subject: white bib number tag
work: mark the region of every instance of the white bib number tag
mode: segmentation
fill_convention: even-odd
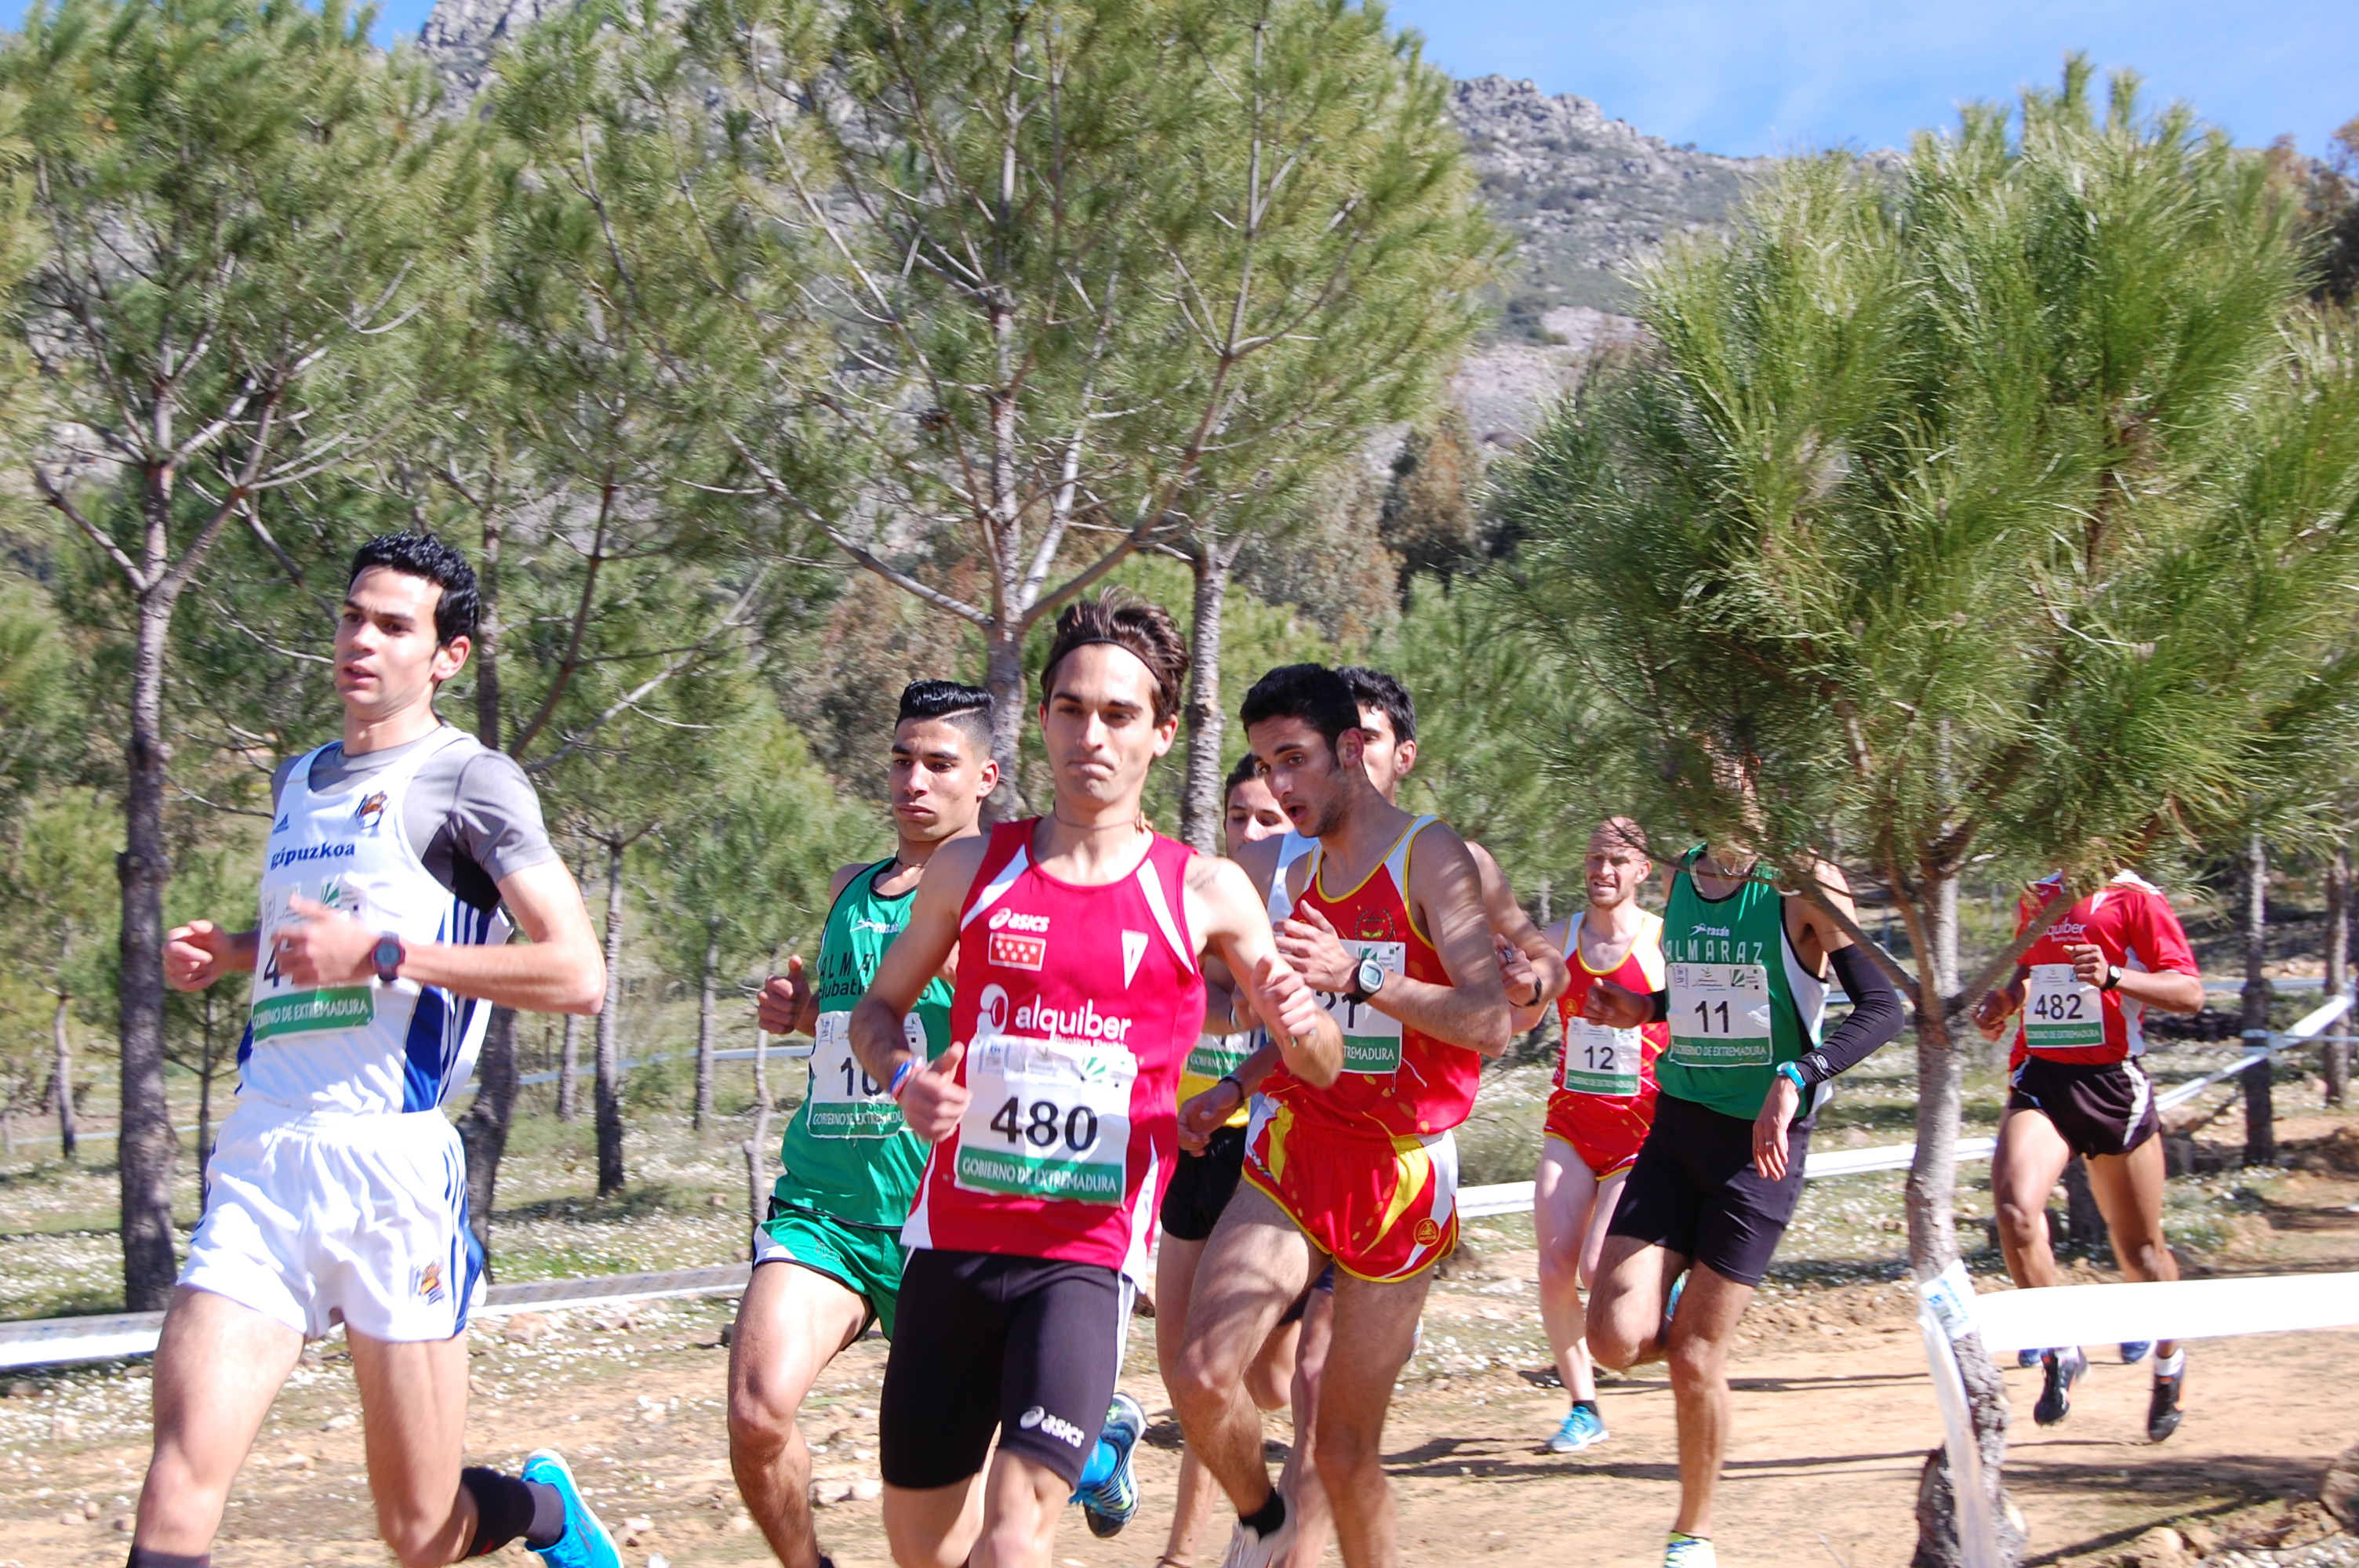
[[[263,891],[257,936],[257,968],[250,1021],[254,1041],[342,1031],[367,1025],[375,1020],[375,995],[371,984],[329,988],[299,988],[285,978],[279,968],[277,937],[283,929],[307,923],[291,910],[291,899],[302,887],[283,882],[266,885]],[[356,920],[365,920],[364,901],[357,888],[332,876],[306,896]]]
[[[2051,1049],[2097,1046],[2104,1044],[2102,994],[2096,987],[2078,981],[2073,966],[2065,962],[2031,965],[2024,1016],[2027,1046]]]
[[[1343,1072],[1386,1076],[1397,1070],[1402,1057],[1403,1031],[1399,1021],[1376,1011],[1371,1003],[1356,1003],[1340,993],[1316,992],[1321,1006],[1337,1022],[1343,1037]],[[1344,945],[1355,966],[1363,957],[1373,957],[1389,977],[1405,974],[1406,945],[1398,942],[1347,941]]]
[[[966,1190],[1053,1200],[1071,1200],[1119,1206],[1125,1195],[1132,1087],[1138,1069],[1136,1055],[1121,1045],[1000,1035],[977,1039],[965,1059],[970,1101],[961,1119],[954,1180]]]
[[[1249,1030],[1223,1035],[1201,1033],[1186,1060],[1184,1073],[1190,1077],[1217,1080],[1238,1070],[1249,1057],[1257,1039],[1257,1032]]]
[[[1701,1068],[1767,1066],[1771,1065],[1771,1008],[1766,967],[1760,964],[1682,962],[1670,965],[1670,1056],[1687,1066]]]
[[[1567,1031],[1560,1058],[1556,1087],[1573,1093],[1628,1098],[1640,1093],[1643,1044],[1641,1030],[1610,1028],[1577,1017]]]
[[[807,1128],[813,1137],[872,1139],[888,1137],[903,1129],[902,1114],[883,1086],[867,1074],[853,1052],[850,1038],[851,1011],[821,1012],[817,1020]],[[922,1058],[928,1052],[923,1024],[914,1013],[904,1018],[905,1041]]]

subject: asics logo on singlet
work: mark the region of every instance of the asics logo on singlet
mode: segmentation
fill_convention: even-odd
[[[987,923],[989,929],[995,931],[1005,929],[1045,935],[1049,930],[1050,916],[1020,913],[1003,907],[994,912]]]
[[[1027,1430],[1037,1429],[1077,1449],[1082,1446],[1085,1434],[1081,1428],[1059,1416],[1047,1412],[1038,1404],[1027,1409],[1019,1419],[1019,1426]]]
[[[1004,987],[995,983],[985,986],[978,1000],[978,1022],[990,1033],[1014,1032],[1028,1035],[1071,1040],[1083,1039],[1122,1043],[1134,1020],[1100,1013],[1092,999],[1085,999],[1082,1008],[1075,1010],[1058,1009],[1031,998],[1010,1012],[1011,999]]]
[[[305,846],[273,851],[268,855],[268,867],[273,870],[293,863],[337,859],[351,859],[356,854],[356,844],[348,842]]]

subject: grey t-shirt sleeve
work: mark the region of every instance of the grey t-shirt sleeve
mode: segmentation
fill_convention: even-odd
[[[548,836],[537,792],[520,765],[506,752],[454,747],[467,752],[453,781],[443,819],[453,836],[457,850],[481,867],[495,883],[515,873],[559,858]]]

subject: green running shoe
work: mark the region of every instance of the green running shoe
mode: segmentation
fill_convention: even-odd
[[[1114,1395],[1100,1438],[1113,1446],[1116,1459],[1112,1476],[1082,1496],[1081,1503],[1091,1531],[1096,1538],[1106,1539],[1118,1535],[1138,1510],[1139,1498],[1132,1465],[1132,1454],[1147,1424],[1142,1407],[1131,1395],[1118,1391]]]

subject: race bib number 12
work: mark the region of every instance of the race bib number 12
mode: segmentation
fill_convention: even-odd
[[[1567,1033],[1558,1071],[1557,1088],[1574,1093],[1626,1098],[1639,1094],[1643,1048],[1641,1030],[1608,1028],[1576,1017]]]
[[[1766,967],[1756,963],[1682,963],[1670,965],[1670,1056],[1677,1062],[1696,1068],[1768,1066],[1772,1062],[1770,1002]]]

